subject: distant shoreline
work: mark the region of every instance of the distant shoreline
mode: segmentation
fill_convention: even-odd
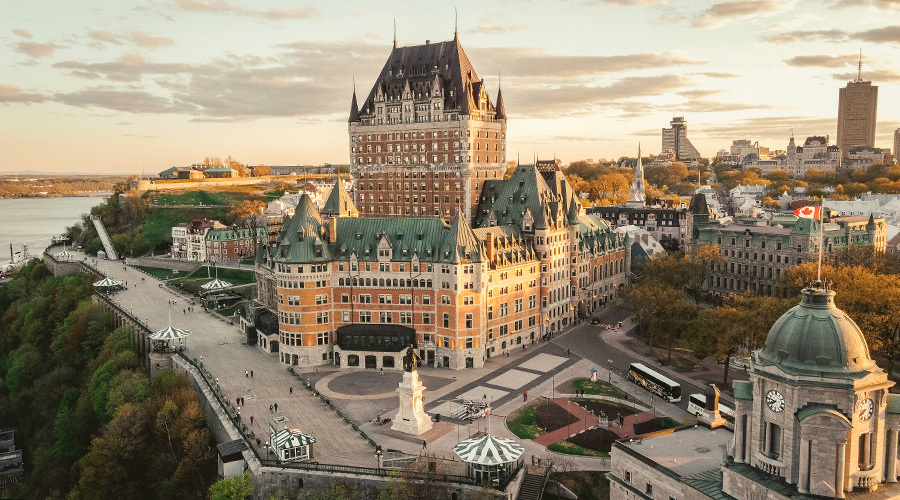
[[[114,192],[86,192],[84,193],[62,194],[52,193],[42,194],[38,193],[25,195],[19,194],[11,196],[0,196],[0,199],[35,199],[58,198],[92,197],[99,198],[103,198],[111,196]]]

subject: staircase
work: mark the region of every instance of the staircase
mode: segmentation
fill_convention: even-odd
[[[118,256],[112,243],[108,233],[100,218],[92,215],[91,218],[97,233],[104,247],[108,260],[118,260]]]
[[[550,467],[527,467],[525,471],[525,475],[518,491],[517,500],[541,500],[549,471]]]

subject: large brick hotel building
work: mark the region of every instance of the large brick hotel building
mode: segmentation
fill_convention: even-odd
[[[343,367],[401,368],[399,360],[408,344],[415,344],[425,364],[456,369],[481,366],[485,359],[557,331],[612,299],[625,278],[625,246],[605,221],[586,212],[555,163],[518,166],[509,180],[503,180],[506,121],[501,96],[492,104],[455,36],[454,41],[393,49],[376,84],[359,109],[354,94],[349,124],[352,171],[356,180],[356,202],[338,181],[321,212],[304,195],[293,216],[285,220],[275,244],[258,256],[259,297],[253,320],[246,325],[248,339],[277,354],[283,364],[301,366],[332,364]]]

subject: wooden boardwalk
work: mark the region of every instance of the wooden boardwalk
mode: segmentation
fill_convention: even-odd
[[[242,345],[242,338],[237,327],[204,312],[198,304],[194,312],[185,312],[190,305],[190,301],[160,286],[160,281],[121,263],[99,260],[91,263],[108,276],[127,283],[127,289],[113,294],[112,299],[123,309],[155,331],[166,328],[171,311],[171,326],[193,332],[186,340],[185,354],[191,359],[202,360],[203,367],[216,378],[224,396],[232,403],[240,396],[246,400],[240,407],[241,420],[264,444],[268,439],[268,424],[272,423],[277,428],[296,428],[315,437],[314,460],[323,463],[373,467],[376,463],[373,446],[302,384],[274,355],[267,354],[253,346]],[[260,447],[260,455],[265,455],[265,447]],[[245,376],[248,371],[253,371],[253,377]],[[278,412],[273,410],[277,402]]]

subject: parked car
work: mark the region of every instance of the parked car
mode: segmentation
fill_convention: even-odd
[[[601,319],[598,317],[593,317],[590,322],[590,324],[596,326],[601,324]]]

